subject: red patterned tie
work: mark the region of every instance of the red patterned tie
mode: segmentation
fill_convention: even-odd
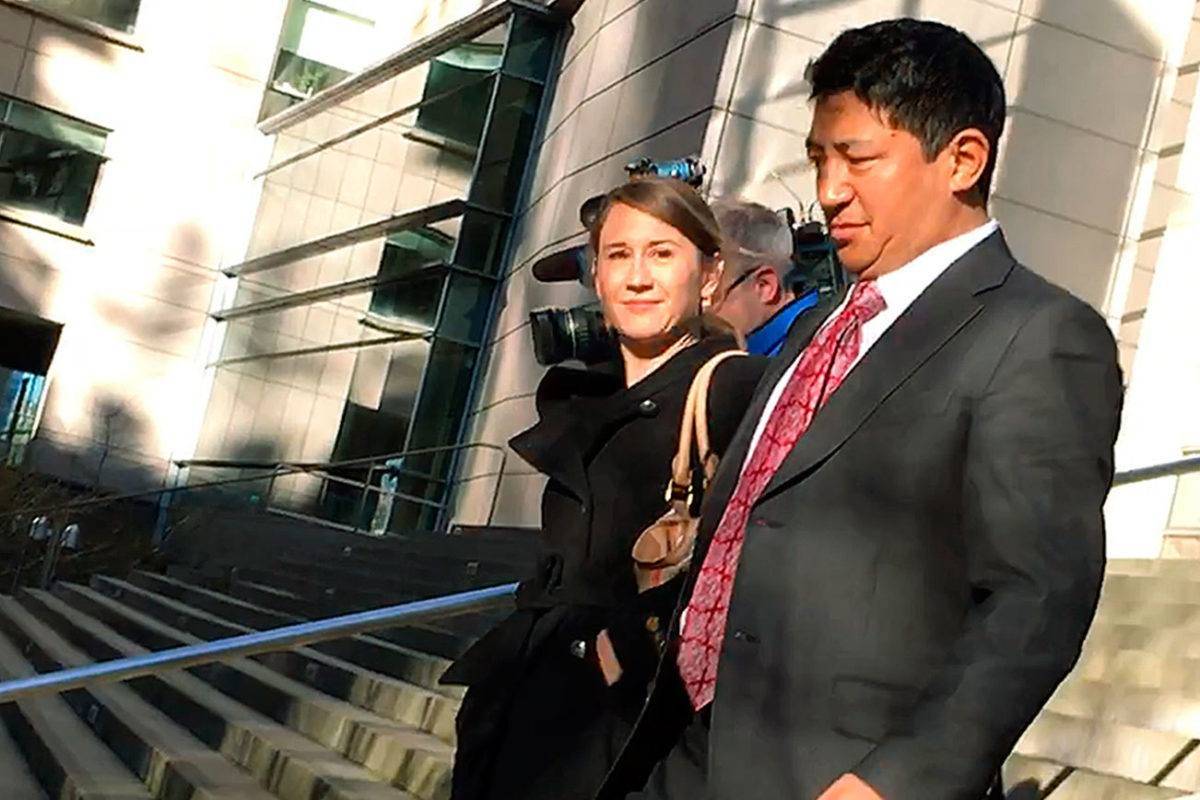
[[[856,283],[845,308],[815,336],[806,349],[774,408],[728,502],[702,566],[686,610],[677,665],[695,709],[701,709],[713,700],[720,651],[726,628],[728,609],[749,513],[777,469],[808,426],[817,411],[842,382],[860,352],[862,324],[884,310],[886,303],[872,280]]]

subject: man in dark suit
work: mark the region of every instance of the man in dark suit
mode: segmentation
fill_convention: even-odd
[[[984,53],[962,33],[937,23],[894,20],[844,32],[809,69],[815,115],[807,145],[821,204],[844,266],[858,277],[849,293],[803,319],[765,376],[708,494],[692,578],[647,707],[600,796],[617,798],[649,781],[637,797],[726,800],[975,800],[996,791],[995,777],[1016,740],[1074,664],[1095,610],[1104,564],[1103,504],[1110,485],[1122,390],[1113,339],[1100,315],[1016,262],[985,205],[1007,107],[1000,78]]]

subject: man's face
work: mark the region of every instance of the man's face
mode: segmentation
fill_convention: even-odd
[[[808,157],[816,169],[817,195],[841,261],[848,271],[871,279],[901,266],[946,237],[945,230],[955,200],[950,181],[952,170],[944,157],[927,160],[917,137],[893,126],[849,91],[818,99],[807,144]]]
[[[780,305],[791,297],[784,298],[778,277],[770,266],[756,263],[743,263],[739,255],[726,256],[725,266],[711,310],[731,325],[744,337],[755,330],[774,315]]]

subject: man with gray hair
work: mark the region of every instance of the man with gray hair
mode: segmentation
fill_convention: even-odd
[[[725,265],[713,302],[712,311],[735,328],[752,354],[773,356],[779,352],[794,321],[805,311],[817,304],[818,293],[814,290],[796,298],[791,280],[794,269],[792,234],[787,222],[775,212],[757,203],[733,199],[716,201],[712,207],[724,238],[722,257]]]

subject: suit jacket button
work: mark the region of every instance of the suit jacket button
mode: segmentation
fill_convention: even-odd
[[[574,640],[570,646],[570,651],[572,655],[583,660],[586,656],[587,650],[587,645],[585,641],[581,640]]]
[[[655,401],[648,399],[644,399],[638,406],[639,413],[643,416],[648,417],[653,417],[657,415],[659,409],[658,405]]]

